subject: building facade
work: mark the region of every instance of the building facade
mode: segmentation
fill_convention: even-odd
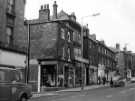
[[[97,45],[98,45],[96,38],[97,37],[93,34],[94,35],[90,35],[88,28],[86,28],[87,30],[86,29],[86,34],[84,34],[84,46],[83,44],[84,48],[83,50],[84,58],[85,58],[89,60],[89,65],[86,71],[87,81],[87,85],[94,84],[98,83],[97,82],[98,68],[97,70],[98,64],[98,53],[97,55],[98,51],[97,52],[98,47]]]
[[[130,50],[129,52],[125,46],[122,51],[120,48],[120,45],[118,44],[115,45],[117,46],[113,49],[115,53],[116,66],[116,70],[118,74],[128,79],[129,77],[130,79],[133,74],[134,76],[133,70],[134,72],[134,52],[133,54]]]
[[[116,68],[115,54],[113,50],[112,50],[107,46],[105,45],[104,41],[98,41],[98,76],[103,77],[104,76],[108,79],[106,80],[110,80],[111,76],[111,74]]]
[[[25,70],[26,64],[25,66],[26,60],[26,51],[24,47],[19,43],[19,35],[23,34],[24,32],[24,14],[25,0],[0,0],[0,66],[14,66],[18,69],[22,70],[25,74]]]
[[[109,47],[105,45],[104,41],[100,41],[96,40],[96,36],[95,34],[91,35],[89,32],[90,31],[86,31],[88,32],[85,36],[84,34],[84,58],[87,58],[89,61],[89,67],[87,71],[87,77],[88,75],[87,82],[89,84],[93,84],[94,82],[94,84],[98,82],[98,77],[102,78],[103,77],[105,76],[107,79],[108,80],[109,80],[111,76],[111,72],[113,72],[115,70],[116,66],[115,56],[115,52],[109,48]]]
[[[132,63],[132,70],[131,68],[132,73],[131,73],[134,78],[135,74],[135,53],[132,53],[132,60],[133,58]]]
[[[19,48],[20,44],[19,39],[20,39],[20,35],[23,34],[24,34],[24,12],[25,4],[25,0],[1,0],[0,3],[0,19],[1,17],[0,22],[0,35],[1,33],[0,42],[3,43],[4,43],[10,46],[12,45],[14,48],[14,46],[18,46]]]
[[[57,13],[57,6],[56,2],[54,2],[53,7],[53,14],[51,17],[50,14],[49,4],[43,6],[42,5],[39,11],[39,18],[35,20],[28,21],[26,24],[26,28],[27,30],[29,24],[30,34],[30,56],[31,60],[30,63],[31,67],[30,74],[30,81],[35,87],[35,91],[36,89],[39,91],[48,89],[51,87],[71,87],[80,86],[82,82],[82,77],[84,77],[85,78],[85,75],[82,76],[82,63],[84,68],[88,65],[88,61],[87,60],[82,58],[81,29],[81,25],[76,21],[76,17],[74,13],[70,15],[64,12],[63,10],[59,13]],[[85,79],[83,79],[84,84],[85,83]],[[83,71],[85,74],[85,69]]]

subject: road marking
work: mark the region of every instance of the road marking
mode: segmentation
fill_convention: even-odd
[[[124,91],[120,91],[120,94],[125,94],[126,93],[125,89]]]
[[[82,96],[86,96],[83,94],[79,95]]]
[[[67,99],[64,98],[62,98],[57,100],[61,101],[65,101]]]
[[[71,98],[75,98],[77,96],[71,96]]]
[[[130,90],[134,90],[135,88],[130,88]]]
[[[107,95],[106,98],[112,98],[112,95]]]

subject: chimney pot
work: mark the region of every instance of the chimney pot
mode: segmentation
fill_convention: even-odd
[[[116,43],[116,49],[120,50],[120,44],[118,43]]]
[[[49,4],[45,5],[47,4],[41,6],[41,10],[39,10],[39,19],[42,20],[49,20],[50,18],[50,13]]]
[[[49,9],[49,4],[47,4],[47,9]]]
[[[43,10],[43,5],[41,5],[41,10]]]
[[[54,4],[56,4],[56,1],[54,1]]]
[[[45,3],[44,8],[44,9],[48,8],[46,7],[47,5]]]
[[[57,19],[57,6],[56,1],[54,1],[53,8],[53,18],[56,19]]]

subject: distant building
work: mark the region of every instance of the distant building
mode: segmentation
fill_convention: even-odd
[[[30,82],[38,88],[38,91],[43,90],[47,90],[47,88],[52,87],[73,87],[80,86],[82,82],[82,74],[85,74],[86,68],[88,64],[88,60],[87,60],[82,57],[82,51],[81,46],[82,48],[81,39],[81,25],[76,21],[76,17],[74,13],[70,15],[64,12],[63,10],[59,13],[57,13],[57,9],[58,5],[54,1],[53,8],[53,16],[50,16],[50,12],[49,5],[43,5],[39,11],[39,18],[35,20],[27,21],[26,24],[26,28],[27,30],[29,24],[30,32],[30,53],[31,59],[30,63],[31,65]],[[83,75],[84,77],[83,82],[86,82],[85,75]],[[82,70],[82,62],[84,70]]]
[[[84,58],[88,59],[89,61],[89,68],[87,70],[86,76],[88,76],[87,81],[88,84],[93,83],[97,83],[97,78],[100,77],[106,76],[107,79],[110,79],[110,73],[116,69],[115,52],[109,48],[109,47],[105,45],[104,41],[100,41],[96,40],[96,35],[94,34],[91,35],[89,32],[89,31],[86,32],[88,32],[85,36],[84,34],[84,52],[83,50],[84,54]]]
[[[26,64],[25,66],[26,60],[26,50],[21,44],[19,38],[20,40],[20,35],[24,34],[24,12],[25,0],[0,0],[0,66],[14,66],[23,71],[25,71]]]
[[[111,75],[111,71],[112,73],[116,68],[115,54],[113,50],[112,50],[106,45],[104,41],[98,41],[98,76],[103,77],[101,76],[106,76],[107,79],[110,79]]]
[[[89,66],[86,71],[86,78],[87,76],[86,80],[87,84],[96,84],[97,83],[98,69],[97,71],[98,63],[98,45],[97,47],[98,43],[98,40],[97,42],[95,34],[91,35],[90,34],[88,28],[86,28],[86,35],[84,35],[84,45],[82,46],[84,46],[83,50],[84,58],[88,59],[89,61]]]
[[[125,46],[122,51],[120,48],[120,45],[118,44],[116,44],[116,48],[113,48],[113,49],[115,53],[115,57],[117,64],[116,65],[116,69],[118,73],[124,77],[128,78],[129,74],[131,78],[132,73],[131,75],[132,71],[134,62],[133,61],[133,53],[131,51],[127,51],[127,49]]]
[[[132,63],[132,76],[135,76],[135,53],[132,53],[133,58]]]

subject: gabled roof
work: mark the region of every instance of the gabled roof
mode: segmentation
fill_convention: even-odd
[[[117,49],[113,47],[109,47],[110,49],[111,50],[116,53],[120,51],[120,50]]]
[[[68,14],[62,10],[58,13],[58,19],[62,19],[65,20],[63,19],[69,20],[70,18]]]

